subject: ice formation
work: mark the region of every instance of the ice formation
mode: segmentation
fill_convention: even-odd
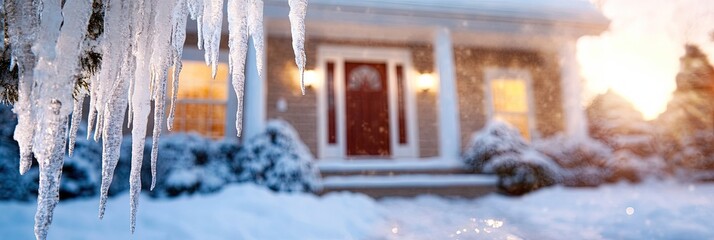
[[[263,74],[263,0],[202,0],[115,0],[111,1],[93,0],[64,1],[60,0],[0,0],[0,5],[6,14],[1,16],[6,24],[12,56],[13,66],[19,70],[18,90],[19,95],[13,109],[19,118],[14,137],[20,145],[20,173],[28,172],[35,157],[40,166],[40,178],[35,233],[37,239],[46,239],[52,218],[52,212],[59,199],[59,186],[66,144],[71,155],[82,116],[82,106],[85,96],[90,96],[87,139],[102,140],[102,171],[99,217],[103,217],[109,189],[119,158],[123,123],[127,113],[132,131],[132,156],[130,180],[131,230],[134,230],[139,194],[141,190],[141,169],[149,117],[154,102],[154,120],[151,157],[152,190],[155,182],[158,151],[158,141],[165,115],[168,80],[172,79],[172,90],[170,98],[170,109],[166,122],[168,129],[172,129],[183,48],[186,36],[186,26],[189,17],[198,23],[198,47],[205,50],[205,62],[212,67],[212,77],[215,77],[222,32],[223,6],[227,3],[231,78],[238,100],[236,127],[240,136],[241,128],[245,64],[249,37],[253,40],[256,51],[258,73]],[[287,0],[290,7],[289,16],[297,65],[302,75],[305,64],[304,40],[307,0]],[[96,74],[87,77],[88,89],[72,96],[82,67],[79,60],[82,54],[89,50],[100,52],[104,57]],[[98,11],[102,12],[103,30],[90,39],[87,33],[90,27],[90,18]]]
[[[302,94],[305,95],[304,73],[306,62],[306,56],[304,47],[305,37],[305,26],[304,19],[305,19],[308,1],[306,0],[289,0],[290,11],[289,12],[289,18],[291,26],[292,39],[292,43],[294,51],[296,64],[300,73],[300,83]]]

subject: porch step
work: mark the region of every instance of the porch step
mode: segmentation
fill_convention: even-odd
[[[474,197],[482,196],[497,191],[496,186],[498,179],[495,175],[473,174],[449,174],[445,175],[435,174],[401,174],[403,175],[383,176],[335,176],[323,178],[323,190],[321,194],[343,191],[358,192],[377,198],[388,197],[411,197],[424,194],[431,194],[445,196]]]
[[[317,166],[323,177],[342,176],[383,176],[425,174],[465,174],[469,173],[466,167],[460,161],[454,160],[443,160],[442,159],[400,159],[396,160],[388,159],[370,159],[348,160],[317,160]]]

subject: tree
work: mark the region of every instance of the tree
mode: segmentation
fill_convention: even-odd
[[[714,100],[714,69],[708,61],[706,56],[698,47],[691,45],[686,45],[686,55],[680,58],[680,71],[676,77],[677,87],[665,111],[656,121],[661,128],[659,139],[661,151],[665,158],[669,160],[671,165],[692,170],[714,169],[714,151],[711,147],[714,142]]]

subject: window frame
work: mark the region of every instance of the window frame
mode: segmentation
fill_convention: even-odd
[[[484,84],[486,101],[485,102],[488,121],[491,121],[497,113],[494,108],[494,102],[492,88],[492,81],[499,79],[510,79],[524,81],[526,90],[527,111],[526,112],[529,137],[525,140],[532,140],[541,137],[536,128],[536,124],[537,120],[535,114],[535,106],[531,74],[529,70],[525,68],[505,67],[486,67],[484,70]],[[519,113],[507,112],[503,112],[509,114],[517,114]]]
[[[181,103],[211,103],[216,105],[223,104],[225,111],[224,119],[222,119],[224,125],[224,129],[222,134],[218,136],[210,136],[203,133],[195,132],[202,136],[211,138],[220,139],[231,137],[235,131],[234,123],[229,122],[231,113],[230,109],[236,102],[236,96],[231,84],[231,73],[229,67],[226,79],[225,88],[227,92],[225,101],[213,99],[184,99],[176,98],[176,104],[177,110]],[[204,56],[205,52],[194,46],[184,46],[184,48],[181,60],[184,61],[188,61],[205,62]],[[228,64],[228,59],[229,53],[224,49],[220,49],[218,63],[221,64]],[[166,97],[167,116],[169,112],[171,97]],[[190,133],[188,132],[174,129],[169,133]],[[173,83],[168,83],[167,91],[171,92]],[[180,116],[176,115],[174,118],[174,122],[179,121]],[[163,128],[166,128],[165,123]]]

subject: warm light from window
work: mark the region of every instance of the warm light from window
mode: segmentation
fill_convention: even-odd
[[[433,74],[427,73],[423,73],[421,74],[420,74],[417,80],[417,89],[421,91],[426,92],[433,88],[435,83],[435,80]]]
[[[315,86],[317,82],[317,74],[315,70],[308,70],[304,72],[304,83],[306,88],[308,88],[315,87]]]

